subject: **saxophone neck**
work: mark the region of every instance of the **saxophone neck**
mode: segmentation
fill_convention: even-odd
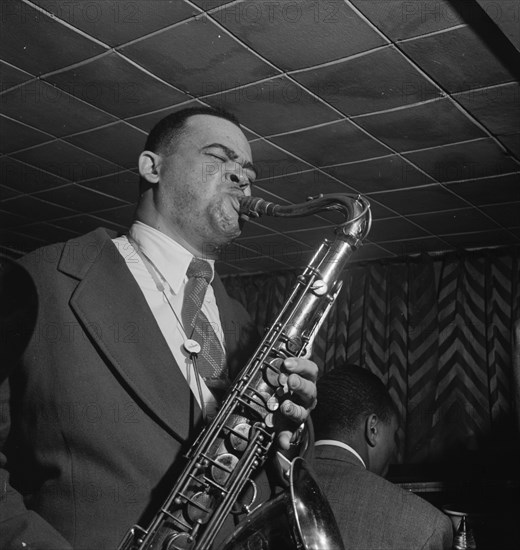
[[[359,195],[339,193],[335,194],[327,194],[309,198],[306,202],[283,206],[257,197],[240,197],[240,207],[239,214],[254,218],[263,215],[278,217],[301,217],[315,214],[324,211],[337,211],[344,215],[345,221],[337,226],[336,231],[355,241],[356,247],[365,238],[371,228],[371,219],[370,204],[367,199]]]

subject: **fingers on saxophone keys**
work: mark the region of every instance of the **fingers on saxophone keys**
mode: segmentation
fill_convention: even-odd
[[[284,360],[284,367],[287,372],[297,374],[306,379],[313,382],[317,380],[318,372],[318,367],[314,362],[304,358],[299,358],[291,357]]]
[[[287,451],[291,448],[291,446],[292,432],[288,430],[285,430],[278,433],[278,445],[283,449]]]
[[[316,384],[301,377],[293,374],[289,376],[287,383],[288,388],[294,398],[290,399],[296,400],[298,404],[302,405],[311,411],[316,406]]]
[[[298,424],[306,420],[309,414],[309,410],[289,400],[287,400],[282,403],[281,410],[284,416]]]

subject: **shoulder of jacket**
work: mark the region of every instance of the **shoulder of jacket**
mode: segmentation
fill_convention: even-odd
[[[37,249],[27,254],[18,260],[19,264],[26,269],[29,273],[41,275],[50,272],[54,272],[61,266],[65,266],[65,271],[68,267],[91,261],[99,252],[102,246],[113,237],[108,231],[102,228],[99,228],[95,230],[64,242],[60,242],[48,245]]]

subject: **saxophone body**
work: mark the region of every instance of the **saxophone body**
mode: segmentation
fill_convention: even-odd
[[[162,507],[146,529],[135,526],[127,534],[117,550],[209,550],[228,515],[252,478],[253,474],[265,461],[274,439],[274,415],[287,393],[279,382],[283,360],[289,356],[300,357],[308,352],[319,329],[341,288],[341,274],[347,261],[368,233],[371,221],[369,203],[362,197],[343,194],[321,196],[298,205],[282,206],[253,197],[240,197],[240,212],[241,216],[256,217],[263,214],[286,217],[305,216],[327,210],[340,211],[346,220],[336,227],[336,237],[332,240],[324,240],[301,275],[278,316],[253,355],[236,379],[214,420],[204,428],[187,454],[188,463]],[[304,461],[296,458],[291,467],[289,490],[250,512],[248,505],[243,510],[248,514],[233,534],[220,548],[226,550],[294,548],[300,550],[341,550],[343,545],[332,511]]]

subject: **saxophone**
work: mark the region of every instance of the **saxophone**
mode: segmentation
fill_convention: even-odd
[[[338,294],[342,284],[340,275],[347,261],[370,231],[371,219],[368,201],[362,197],[345,194],[330,194],[317,196],[297,205],[281,206],[256,197],[241,197],[239,214],[245,219],[262,215],[289,217],[305,216],[324,211],[339,211],[346,220],[337,226],[335,240],[324,240],[297,281],[288,299],[251,359],[241,371],[213,421],[204,428],[187,454],[188,463],[165,502],[146,530],[136,525],[130,529],[118,548],[124,550],[209,550],[228,515],[249,481],[253,486],[252,475],[265,461],[275,436],[273,415],[286,394],[278,382],[284,358],[304,356],[311,348],[312,342]],[[332,511],[305,462],[298,457],[291,463],[289,489],[250,512],[251,503],[243,508],[248,514],[235,531],[219,548],[223,550],[275,550],[279,548],[293,548],[299,550],[343,550],[343,545]]]

